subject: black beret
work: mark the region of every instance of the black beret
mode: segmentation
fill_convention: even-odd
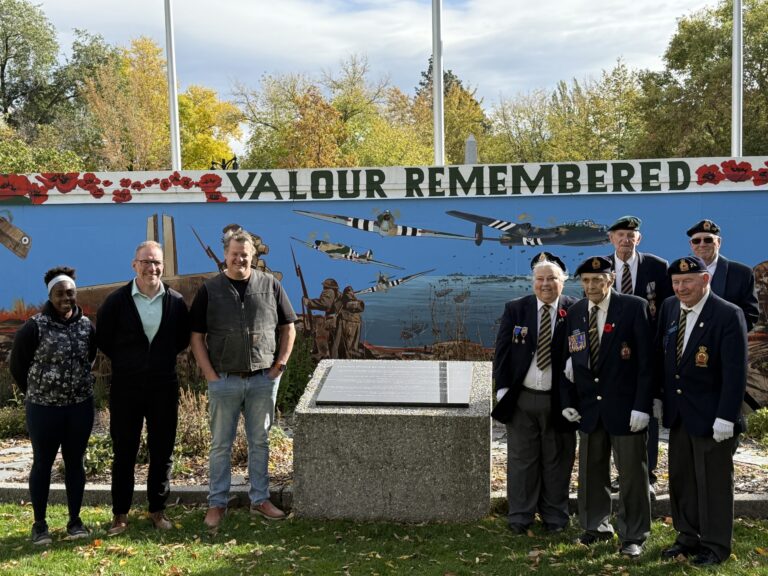
[[[674,261],[669,265],[668,272],[669,275],[689,274],[698,273],[703,273],[707,272],[707,267],[703,260],[696,256],[685,256]]]
[[[558,257],[549,252],[543,251],[534,256],[532,260],[530,265],[532,271],[536,264],[543,262],[554,264],[560,268],[567,273],[566,267],[563,261]]]
[[[608,229],[608,231],[623,230],[639,230],[642,223],[640,219],[634,216],[629,215],[623,216],[614,222]]]
[[[584,273],[609,273],[613,270],[613,265],[610,259],[600,256],[596,256],[587,259],[580,264],[576,270],[575,274],[578,276]]]
[[[709,233],[720,236],[720,228],[714,221],[707,219],[704,220],[702,220],[689,229],[687,231],[687,235],[690,237],[697,233]]]

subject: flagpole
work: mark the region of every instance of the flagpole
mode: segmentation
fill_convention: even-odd
[[[433,108],[434,159],[434,165],[439,166],[445,165],[444,142],[444,102],[442,46],[441,31],[442,9],[442,0],[432,0],[432,21],[433,43],[432,56]]]
[[[733,26],[732,49],[732,76],[731,153],[731,157],[740,157],[742,153],[743,119],[743,23],[742,0],[733,0]]]
[[[171,0],[165,0],[166,53],[167,67],[171,142],[171,164],[173,170],[181,170],[180,133],[179,129],[178,106],[176,73],[172,11]]]

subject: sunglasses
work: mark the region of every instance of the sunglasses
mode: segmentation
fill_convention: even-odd
[[[691,238],[690,242],[695,245],[698,245],[703,242],[703,243],[708,244],[713,244],[715,240],[714,237],[705,237],[703,238]]]

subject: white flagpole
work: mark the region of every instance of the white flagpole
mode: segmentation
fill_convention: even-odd
[[[166,51],[168,84],[170,123],[171,147],[171,162],[173,170],[181,170],[180,132],[179,128],[178,105],[174,43],[172,9],[171,0],[165,0]]]
[[[732,49],[732,115],[731,138],[731,157],[740,157],[742,153],[743,117],[743,23],[742,0],[733,0],[733,26]]]
[[[433,91],[433,123],[434,145],[434,165],[439,166],[445,165],[444,142],[444,102],[442,46],[441,31],[442,9],[442,0],[432,0],[433,51],[432,71]]]

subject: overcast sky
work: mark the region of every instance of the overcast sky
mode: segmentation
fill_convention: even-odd
[[[393,84],[412,94],[431,53],[431,0],[173,0],[178,80],[182,90],[191,83],[215,88],[223,98],[229,97],[235,80],[255,88],[262,74],[303,73],[318,76],[322,70],[336,71],[341,60],[354,53],[367,56],[374,79],[387,74]],[[684,0],[669,2],[654,0],[443,0],[444,65],[477,91],[487,109],[500,98],[538,88],[551,89],[560,79],[598,77],[602,69],[610,69],[620,57],[632,68],[662,68],[662,56],[680,18],[716,1]],[[39,4],[58,32],[60,45],[66,50],[71,44],[73,28],[101,34],[110,44],[127,45],[131,39],[145,34],[164,46],[164,0],[32,0]]]

